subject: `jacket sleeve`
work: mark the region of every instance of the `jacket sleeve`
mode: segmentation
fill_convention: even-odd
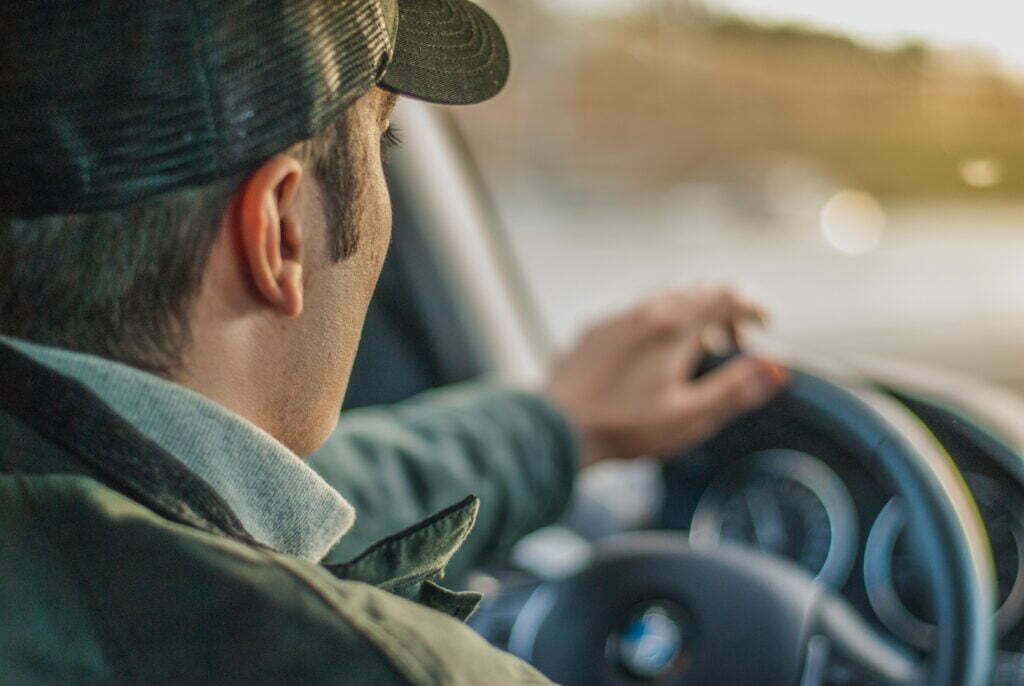
[[[577,448],[571,430],[563,416],[538,395],[485,383],[474,383],[433,391],[388,408],[373,408],[343,413],[337,429],[322,448],[310,458],[310,465],[356,507],[356,524],[328,556],[327,561],[341,561],[356,554],[376,540],[416,522],[471,493],[480,497],[481,507],[475,529],[448,568],[453,577],[506,553],[519,538],[558,519],[567,507],[577,466]]]

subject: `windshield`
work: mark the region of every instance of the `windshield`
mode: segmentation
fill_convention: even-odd
[[[455,114],[494,198],[527,285],[557,341],[564,342],[590,318],[661,286],[709,280],[736,284],[773,311],[773,339],[815,353],[877,355],[943,365],[1024,388],[1017,341],[1024,340],[1024,44],[1008,6],[1000,0],[948,3],[817,0],[518,0],[486,3],[509,35],[514,76],[502,96],[482,106],[459,109]]]

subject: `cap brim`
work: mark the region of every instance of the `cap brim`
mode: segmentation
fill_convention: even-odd
[[[399,0],[397,34],[394,54],[380,85],[401,94],[440,104],[473,104],[489,99],[501,90],[508,78],[509,58],[507,46],[500,28],[484,10],[468,0]]]

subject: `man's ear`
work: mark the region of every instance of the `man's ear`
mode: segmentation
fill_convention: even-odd
[[[286,316],[295,318],[301,314],[303,306],[303,233],[296,200],[303,171],[301,164],[293,157],[283,154],[278,154],[268,159],[250,175],[239,190],[235,218],[235,231],[244,253],[248,272],[257,291],[268,304]]]

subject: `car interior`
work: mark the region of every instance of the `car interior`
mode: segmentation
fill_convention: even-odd
[[[835,374],[793,361],[793,386],[768,406],[738,420],[699,447],[661,467],[647,468],[657,487],[621,488],[631,480],[626,472],[581,479],[578,496],[562,523],[525,539],[511,556],[456,582],[489,593],[470,624],[491,642],[524,658],[561,684],[829,683],[989,683],[1024,683],[1024,463],[1013,439],[984,405],[950,392],[945,396],[868,373]],[[345,409],[396,402],[422,391],[484,375],[507,376],[492,360],[481,324],[451,276],[460,270],[438,246],[435,232],[413,203],[415,179],[400,158],[388,169],[395,213],[393,246],[370,310]],[[432,115],[434,134],[448,140],[449,154],[471,172],[471,163],[441,115]],[[463,192],[487,193],[472,172],[465,173]],[[489,268],[511,282],[519,277],[498,259]],[[419,104],[404,104],[398,120],[416,118]],[[475,229],[487,234],[496,230],[482,218]],[[710,355],[700,374],[722,362]],[[398,156],[416,156],[415,142]]]
[[[518,388],[537,388],[547,369],[585,324],[654,292],[710,281],[734,286],[777,318],[704,345],[694,380],[746,354],[781,363],[789,381],[778,395],[677,455],[604,462],[581,470],[565,515],[470,570],[444,578],[445,587],[484,595],[467,623],[479,636],[566,686],[898,685],[1024,686],[1024,205],[1024,46],[1013,2],[930,3],[824,0],[474,0],[493,14],[513,49],[513,71],[505,92],[476,107],[440,107],[402,96],[392,118],[403,143],[384,157],[393,211],[392,243],[369,309],[340,415],[401,402],[427,391],[486,378]],[[361,82],[393,90],[395,25],[411,8],[390,3],[386,12],[364,8],[349,33],[377,47]],[[391,629],[365,629],[346,616],[378,658],[406,650]],[[389,585],[451,598],[423,565]],[[398,545],[371,549],[370,563],[397,556]],[[231,510],[227,500],[209,496],[210,509]],[[456,534],[475,513],[467,499]],[[302,245],[287,228],[281,245]],[[371,596],[366,613],[386,607]],[[418,650],[442,652],[427,641]]]

